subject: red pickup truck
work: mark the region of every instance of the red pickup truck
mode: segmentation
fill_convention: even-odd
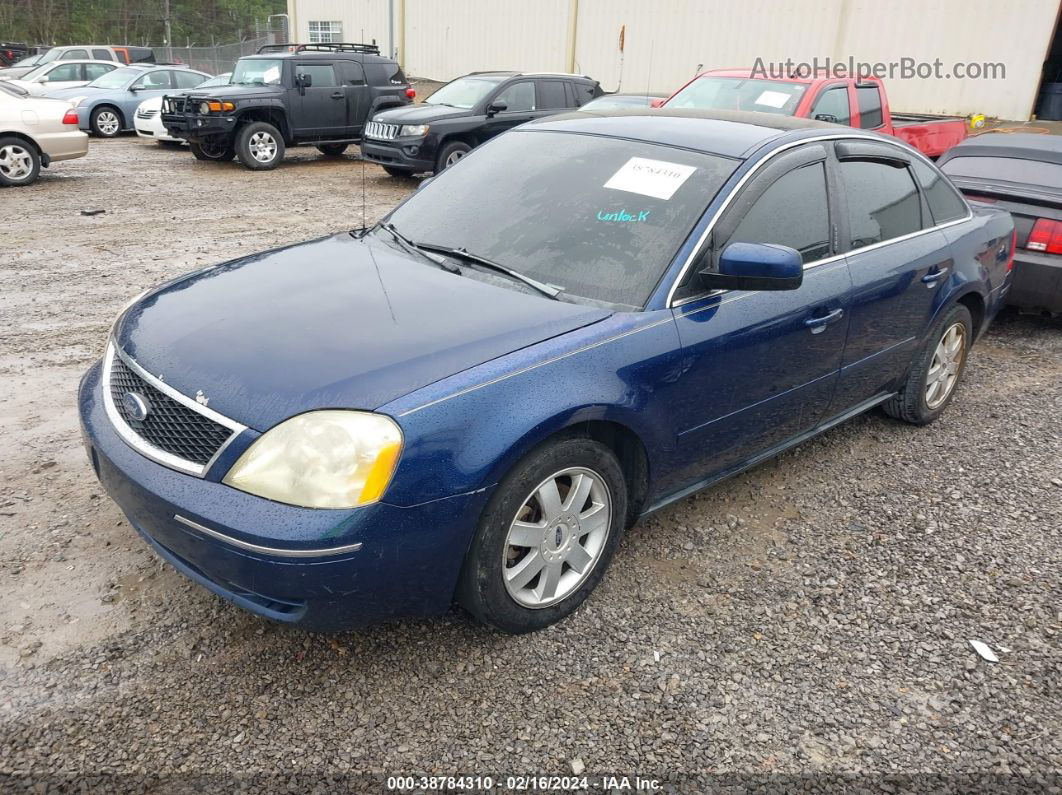
[[[711,70],[699,74],[667,99],[653,101],[653,107],[679,107],[767,112],[816,119],[894,135],[930,157],[936,157],[968,136],[968,122],[965,118],[891,113],[883,84],[876,78],[835,78],[822,74],[781,79],[753,76],[751,69],[738,70]]]

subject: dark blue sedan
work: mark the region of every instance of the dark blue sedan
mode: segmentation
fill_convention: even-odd
[[[498,137],[422,187],[374,227],[258,254],[196,272],[145,293],[117,318],[105,356],[82,379],[79,404],[90,459],[105,488],[158,555],[204,587],[262,616],[315,629],[340,629],[384,618],[441,614],[456,600],[485,623],[512,633],[543,628],[572,612],[601,580],[624,530],[646,514],[766,459],[876,405],[914,425],[934,421],[954,397],[971,346],[1003,303],[1010,281],[1014,226],[1005,211],[968,204],[931,162],[894,139],[810,121],[749,114],[714,117],[698,111],[630,111],[611,116],[552,117]]]

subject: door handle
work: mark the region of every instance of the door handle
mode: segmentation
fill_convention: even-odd
[[[931,287],[947,275],[949,267],[939,268],[935,266],[928,273],[921,278],[921,281],[929,287]]]
[[[814,316],[806,319],[803,324],[810,329],[813,334],[820,333],[829,325],[841,319],[844,313],[842,308],[837,308],[823,315]]]
[[[331,98],[336,99],[341,99],[345,96],[343,92],[336,92],[332,94],[331,93]]]

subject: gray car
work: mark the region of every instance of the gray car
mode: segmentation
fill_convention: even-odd
[[[212,76],[202,72],[176,66],[132,65],[117,69],[85,86],[47,93],[48,97],[67,100],[76,108],[80,128],[103,138],[116,137],[121,131],[134,129],[134,116],[137,108],[145,99],[195,87]]]

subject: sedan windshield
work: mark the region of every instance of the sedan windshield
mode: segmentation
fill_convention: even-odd
[[[46,64],[34,68],[17,79],[19,79],[25,82],[32,82],[34,78],[49,72],[54,68],[52,64]]]
[[[471,109],[498,85],[504,79],[500,77],[478,76],[459,78],[443,86],[425,100],[425,104],[442,105],[465,109]]]
[[[400,233],[418,245],[461,250],[562,290],[563,294],[634,308],[643,306],[676,252],[738,161],[713,155],[642,142],[547,131],[513,131],[496,138],[438,176],[393,212],[389,219]]]
[[[26,67],[36,65],[41,63],[45,54],[41,53],[24,58],[12,64],[12,67]]]
[[[144,70],[131,68],[118,68],[100,77],[88,84],[88,87],[103,89],[116,89],[123,88],[134,78],[140,75],[144,74]]]
[[[236,65],[231,77],[231,83],[238,84],[277,85],[281,83],[282,73],[282,60],[276,59],[247,58],[239,60]]]
[[[690,83],[666,103],[667,107],[678,108],[694,108],[716,110],[754,111],[788,115],[793,115],[806,88],[805,84],[799,83],[728,77],[701,77]]]

